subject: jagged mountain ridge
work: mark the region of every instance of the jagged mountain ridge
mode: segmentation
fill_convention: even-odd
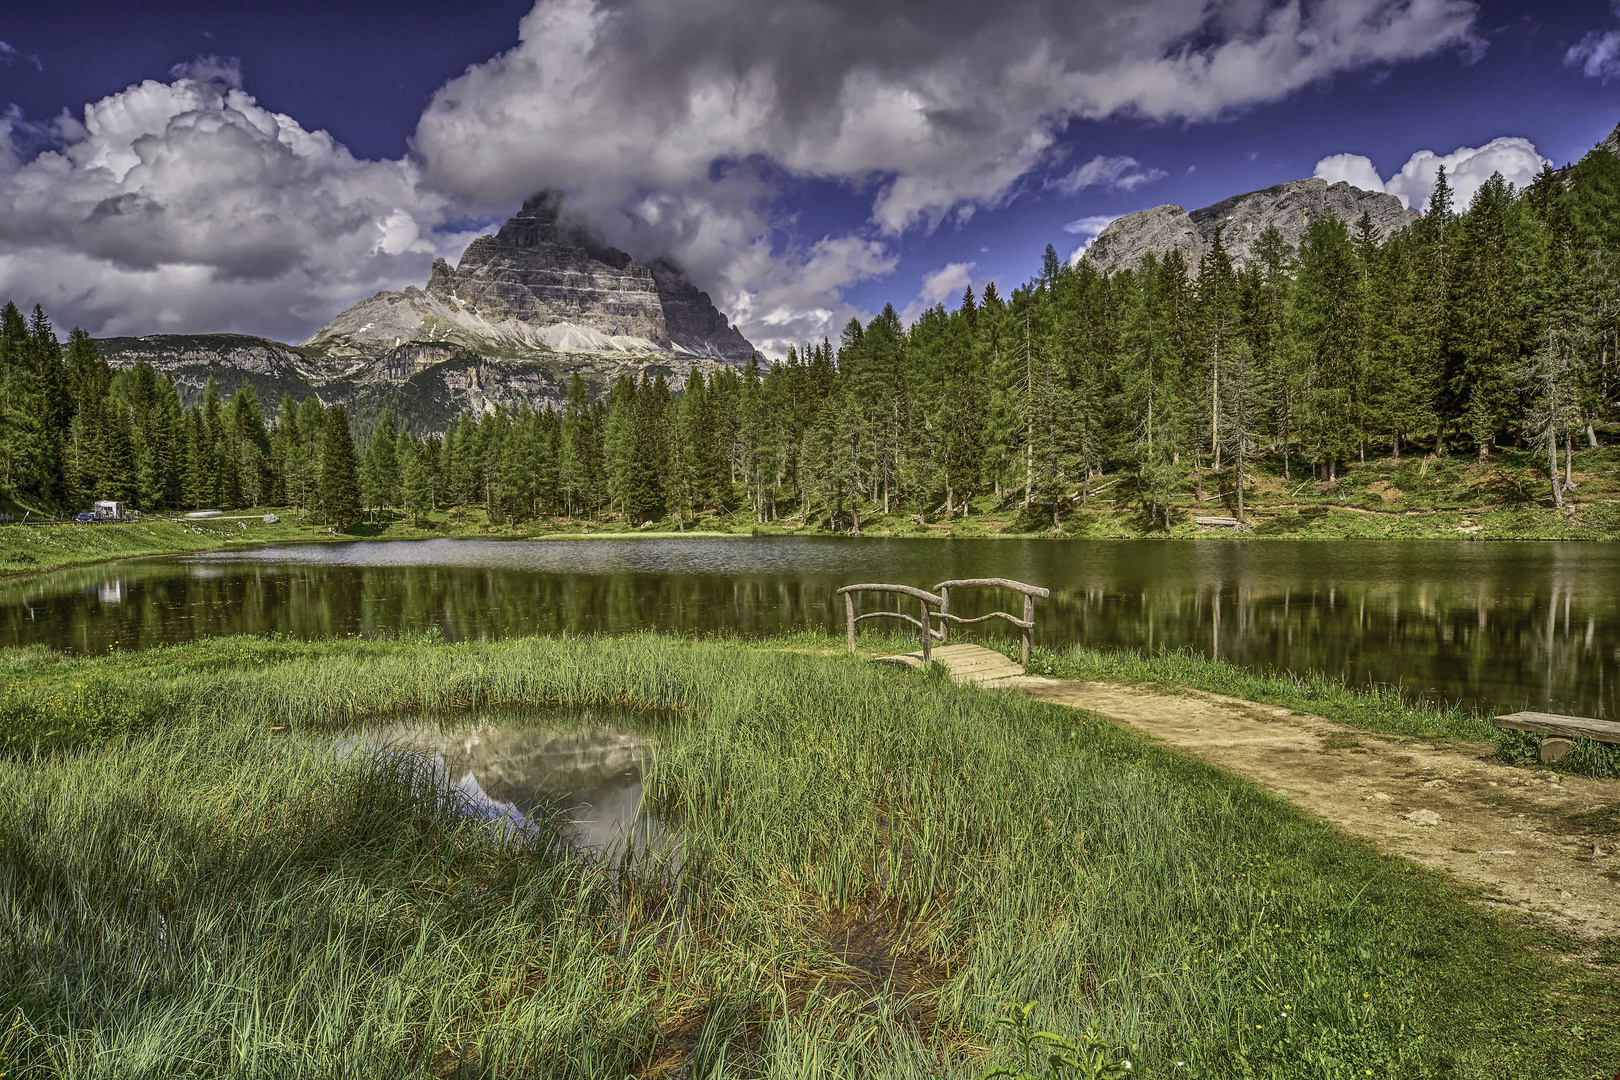
[[[1420,213],[1404,209],[1395,195],[1358,189],[1347,183],[1310,178],[1238,195],[1189,213],[1178,205],[1163,205],[1121,217],[1102,230],[1081,257],[1104,273],[1133,268],[1150,252],[1161,258],[1179,250],[1193,271],[1210,248],[1217,230],[1234,265],[1241,268],[1253,254],[1254,246],[1269,227],[1276,226],[1286,242],[1297,247],[1311,223],[1331,212],[1353,226],[1366,212],[1380,241],[1419,219]]]
[[[455,266],[437,259],[426,287],[379,293],[336,316],[303,345],[343,357],[374,357],[410,342],[450,342],[484,353],[518,355],[535,352],[684,353],[739,364],[753,356],[752,346],[670,260],[658,260],[650,267],[580,231],[562,227],[560,197],[546,191],[530,198],[494,235],[473,239]]]
[[[379,293],[339,314],[298,347],[236,333],[104,339],[101,347],[114,367],[130,367],[143,360],[175,378],[184,398],[198,398],[211,377],[226,395],[247,384],[268,405],[285,393],[345,403],[360,421],[389,406],[418,431],[441,427],[463,409],[478,413],[497,407],[561,405],[569,378],[577,371],[596,394],[621,375],[661,374],[681,382],[690,370],[743,364],[755,355],[751,344],[673,262],[663,258],[646,265],[580,231],[561,227],[558,197],[546,192],[529,199],[494,235],[475,238],[455,266],[437,259],[426,286]]]

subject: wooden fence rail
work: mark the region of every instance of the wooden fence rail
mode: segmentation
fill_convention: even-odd
[[[1022,630],[1021,663],[1028,666],[1034,626],[1034,600],[1051,596],[1048,589],[1004,578],[951,579],[938,584],[933,592],[897,584],[865,583],[843,587],[836,591],[844,597],[848,647],[851,652],[855,651],[856,624],[863,619],[882,617],[899,618],[919,628],[922,644],[922,657],[925,664],[930,661],[933,641],[937,638],[942,645],[948,641],[950,624],[969,625],[1000,618]],[[1007,612],[997,611],[973,618],[964,618],[950,613],[951,589],[1000,588],[1023,594],[1023,618],[1018,618]],[[894,593],[912,597],[919,601],[920,618],[898,611],[879,611],[857,615],[855,611],[855,594],[863,592]],[[938,630],[933,624],[938,620]]]

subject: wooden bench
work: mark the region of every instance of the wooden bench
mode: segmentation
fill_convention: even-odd
[[[1559,760],[1569,752],[1577,738],[1585,738],[1604,743],[1620,745],[1620,722],[1528,711],[1523,711],[1493,717],[1495,726],[1535,733],[1543,736],[1538,748],[1538,756],[1543,763]]]

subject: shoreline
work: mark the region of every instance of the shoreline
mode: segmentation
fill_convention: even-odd
[[[1606,530],[1583,528],[1499,529],[1455,523],[1480,514],[1464,512],[1377,511],[1348,507],[1334,509],[1348,516],[1375,515],[1418,523],[1425,527],[1407,532],[1365,532],[1335,527],[1345,522],[1325,522],[1319,527],[1273,531],[1187,525],[1168,533],[1093,529],[1013,531],[1004,518],[966,519],[920,525],[890,516],[852,533],[816,525],[796,527],[769,524],[704,522],[691,529],[633,529],[608,523],[541,529],[488,525],[480,520],[453,524],[446,528],[419,528],[398,520],[357,526],[335,536],[318,525],[300,525],[285,518],[272,526],[253,519],[160,519],[132,523],[0,525],[0,581],[133,559],[219,551],[247,545],[462,539],[544,542],[607,540],[738,539],[785,536],[845,539],[1103,541],[1217,541],[1232,542],[1312,541],[1563,542],[1613,542],[1620,538]],[[224,520],[238,523],[230,530],[215,524]]]

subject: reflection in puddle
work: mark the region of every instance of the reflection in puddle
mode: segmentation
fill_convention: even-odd
[[[417,753],[430,761],[437,776],[458,795],[468,813],[531,836],[549,828],[574,849],[613,858],[621,855],[628,840],[635,857],[674,850],[672,838],[656,817],[642,807],[642,769],[653,740],[629,728],[558,729],[481,721],[450,729],[431,723],[410,723],[370,729],[346,744],[363,745],[384,753]]]

